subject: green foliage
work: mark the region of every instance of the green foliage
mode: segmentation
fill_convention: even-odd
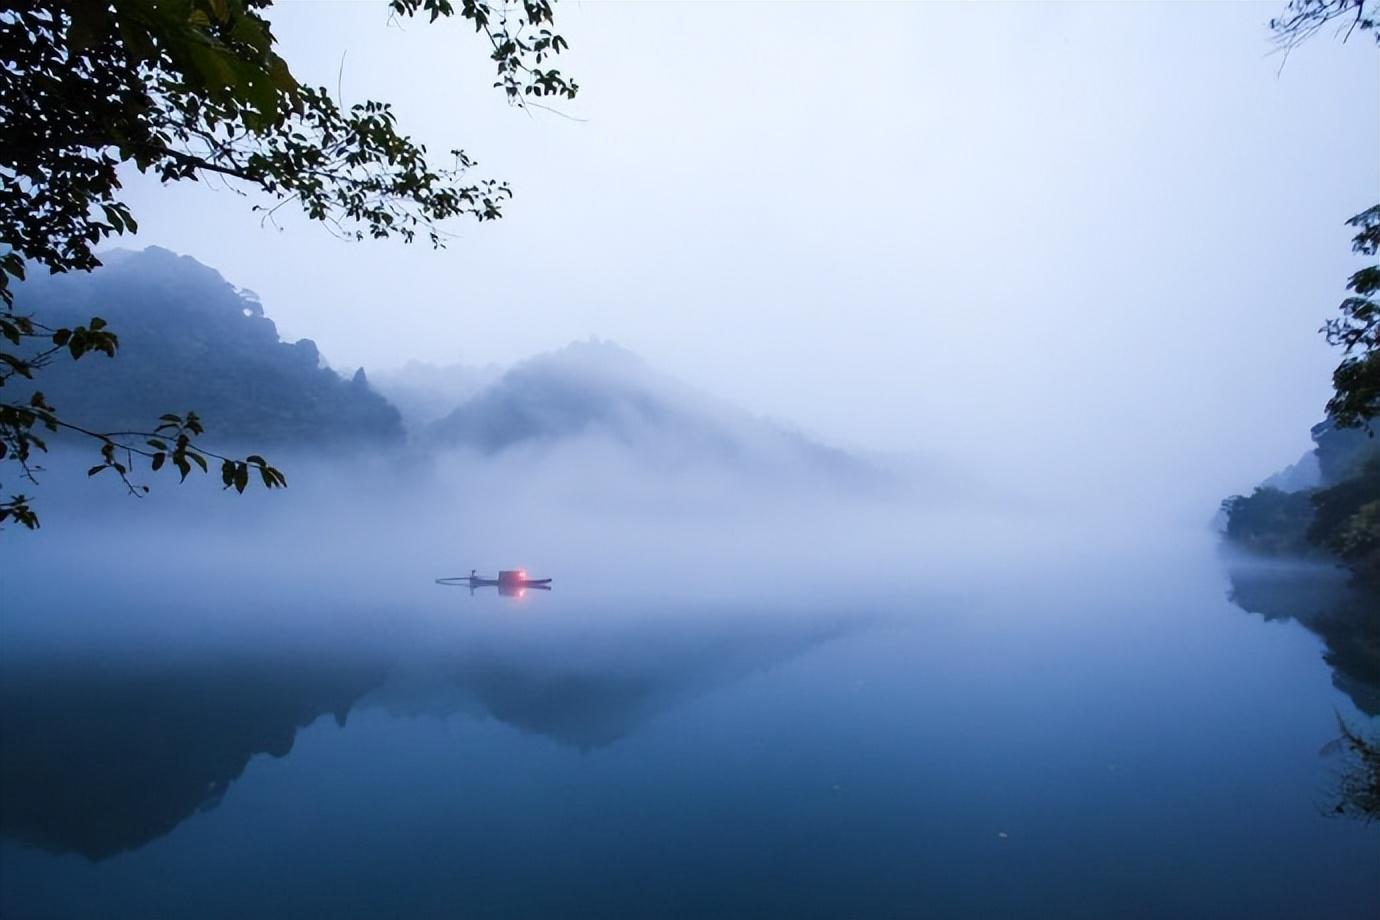
[[[59,362],[45,371],[40,386],[73,422],[99,421],[112,430],[142,430],[168,409],[168,393],[182,405],[196,407],[216,445],[239,445],[260,454],[305,448],[333,451],[357,445],[375,447],[401,444],[405,436],[398,413],[362,379],[351,382],[325,366],[312,341],[283,342],[259,302],[192,258],[153,247],[143,251],[113,254],[97,273],[35,278],[16,289],[21,303],[57,321],[76,320],[100,303],[112,325],[121,329],[121,358]]]
[[[1343,348],[1345,357],[1334,373],[1335,394],[1327,406],[1329,413],[1342,427],[1360,427],[1380,413],[1380,305],[1374,296],[1380,289],[1380,264],[1366,267],[1351,275],[1347,287],[1353,293],[1339,305],[1342,316],[1328,321],[1323,328],[1329,344]],[[1373,257],[1380,248],[1380,204],[1350,219],[1348,223],[1359,230],[1353,241],[1353,250],[1360,254]]]
[[[1233,496],[1223,502],[1222,508],[1227,517],[1226,537],[1249,551],[1269,555],[1298,555],[1313,552],[1306,535],[1314,513],[1308,492],[1286,492],[1269,487],[1256,489],[1250,496]]]
[[[1362,576],[1371,579],[1380,578],[1380,457],[1372,457],[1356,474],[1330,487],[1318,490],[1311,495],[1315,515],[1305,534],[1309,542],[1326,550],[1345,561]]]
[[[497,218],[510,189],[494,180],[465,181],[473,161],[461,150],[452,150],[448,168],[432,167],[426,148],[399,132],[390,105],[370,100],[344,109],[326,89],[301,85],[275,50],[275,38],[263,14],[271,0],[112,0],[108,3],[31,0],[7,5],[0,29],[0,122],[7,126],[0,144],[0,237],[21,257],[60,272],[97,266],[92,249],[102,238],[136,228],[128,207],[118,200],[117,166],[125,162],[168,181],[195,179],[206,171],[242,181],[280,201],[296,200],[308,215],[356,238],[426,235],[435,246],[444,244],[438,223],[452,217]],[[504,91],[515,101],[550,95],[575,97],[578,85],[541,65],[567,44],[549,30],[553,14],[549,3],[466,2],[457,11],[488,37]],[[451,16],[457,12],[447,0],[391,0],[395,15]],[[17,262],[0,263],[0,293],[6,290]]]
[[[543,69],[541,65],[568,46],[568,42],[549,28],[555,22],[552,0],[522,0],[521,4],[475,0],[461,0],[460,15],[472,22],[476,31],[484,33],[492,49],[491,58],[496,64],[498,78],[493,86],[502,89],[511,101],[519,102],[525,97],[555,96],[574,99],[579,85],[553,69]],[[423,12],[432,20],[455,15],[455,5],[449,0],[388,0],[394,13],[411,16]]]
[[[1327,321],[1322,329],[1329,344],[1343,349],[1343,359],[1333,374],[1334,394],[1327,404],[1328,421],[1313,430],[1324,485],[1321,489],[1291,493],[1259,488],[1250,498],[1235,496],[1222,504],[1228,516],[1227,537],[1255,551],[1294,553],[1308,547],[1317,547],[1346,562],[1363,579],[1380,579],[1380,454],[1344,429],[1367,428],[1380,411],[1380,301],[1380,263],[1353,272],[1346,285],[1351,294],[1340,303],[1340,316]],[[1286,52],[1332,23],[1346,36],[1369,32],[1380,43],[1380,23],[1364,0],[1291,0],[1283,14],[1269,22],[1277,42]],[[1353,252],[1373,259],[1380,250],[1380,204],[1351,217],[1348,224],[1355,229]]]
[[[1307,555],[1323,552],[1343,562],[1364,582],[1380,585],[1380,443],[1353,429],[1339,428],[1335,420],[1329,420],[1312,429],[1323,482],[1319,488],[1288,492],[1273,488],[1257,488],[1251,496],[1233,496],[1222,503],[1227,519],[1225,534],[1229,540],[1250,551],[1268,555]]]
[[[1365,737],[1339,718],[1340,745],[1348,756],[1349,764],[1340,776],[1338,800],[1333,811],[1336,816],[1354,818],[1367,822],[1380,819],[1380,744]]]
[[[288,201],[341,235],[356,239],[398,236],[409,243],[422,233],[436,248],[445,244],[441,223],[455,217],[495,220],[511,191],[501,182],[466,178],[475,162],[461,149],[450,150],[448,166],[434,166],[426,148],[400,132],[389,105],[371,100],[345,108],[325,89],[300,84],[275,49],[276,41],[264,12],[273,0],[11,0],[0,11],[0,255],[0,335],[13,347],[0,348],[0,387],[14,378],[30,379],[64,347],[74,360],[94,351],[113,358],[121,343],[98,317],[82,325],[51,327],[15,310],[14,287],[33,262],[54,273],[91,270],[100,264],[93,249],[106,238],[137,230],[136,219],[120,197],[119,167],[125,163],[170,183],[215,174],[266,195],[265,220]],[[549,64],[568,44],[551,30],[553,10],[549,0],[388,0],[393,16],[463,17],[486,37],[498,76],[495,84],[517,105],[538,97],[575,97],[579,87]],[[115,437],[67,423],[55,410],[8,399],[0,401],[0,459],[19,464],[22,475],[33,480],[32,451],[46,449],[35,427],[79,432],[137,455],[142,452]],[[19,494],[0,504],[0,519],[38,526],[27,499]],[[253,462],[237,461],[231,483],[240,489]],[[100,470],[123,466],[104,454]],[[266,485],[280,484],[276,476],[263,476]]]
[[[102,436],[101,463],[88,469],[88,476],[94,476],[106,469],[112,469],[133,492],[148,491],[148,486],[136,486],[128,479],[134,455],[150,459],[150,469],[157,473],[167,462],[179,472],[181,481],[185,481],[194,465],[204,473],[208,471],[208,456],[222,461],[222,470],[225,488],[233,486],[242,493],[248,481],[248,470],[252,466],[260,472],[266,488],[286,487],[286,480],[282,473],[269,465],[262,457],[251,455],[243,461],[221,456],[194,445],[191,438],[203,435],[204,430],[196,413],[189,411],[184,417],[170,413],[163,415],[153,433],[140,445],[130,443],[131,438],[144,437],[140,432],[121,432],[119,441],[110,436]],[[230,469],[230,476],[225,476],[225,469]]]
[[[1343,348],[1344,359],[1333,373],[1334,394],[1325,409],[1339,427],[1368,427],[1369,420],[1380,414],[1380,308],[1373,296],[1380,290],[1380,264],[1365,267],[1351,276],[1346,287],[1353,293],[1340,304],[1341,317],[1330,320],[1321,328],[1329,343]],[[1283,14],[1269,21],[1276,42],[1286,53],[1327,26],[1334,25],[1344,41],[1356,32],[1370,33],[1380,45],[1380,19],[1375,18],[1375,3],[1367,4],[1367,0],[1290,0]],[[1353,238],[1353,251],[1372,258],[1380,251],[1380,203],[1351,218],[1347,223],[1358,231]]]
[[[1315,445],[1314,453],[1321,478],[1320,486],[1329,486],[1356,475],[1373,458],[1380,458],[1380,439],[1373,438],[1364,429],[1339,427],[1333,420],[1329,419],[1311,428],[1311,435]]]

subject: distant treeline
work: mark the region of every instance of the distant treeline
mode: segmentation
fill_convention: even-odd
[[[1364,429],[1337,427],[1330,419],[1311,429],[1316,449],[1289,473],[1257,488],[1250,496],[1233,496],[1222,503],[1226,518],[1225,534],[1231,541],[1251,551],[1267,555],[1332,557],[1343,561],[1364,581],[1380,582],[1380,440]],[[1314,469],[1300,473],[1307,460]]]

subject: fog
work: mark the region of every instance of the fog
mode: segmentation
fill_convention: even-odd
[[[1210,529],[1110,508],[1051,509],[901,468],[863,484],[771,455],[748,462],[668,456],[598,430],[490,451],[419,445],[341,455],[274,453],[290,487],[235,495],[196,473],[181,487],[158,477],[144,499],[81,472],[90,457],[57,449],[38,493],[45,526],[8,544],[1,574],[0,829],[12,904],[48,903],[75,917],[97,907],[129,917],[163,898],[215,917],[258,908],[264,885],[227,883],[211,863],[242,881],[300,866],[273,893],[360,914],[360,895],[315,878],[315,859],[362,878],[406,876],[434,916],[446,891],[496,888],[525,906],[495,912],[537,917],[574,902],[606,916],[647,895],[647,864],[670,859],[715,891],[774,840],[792,862],[828,861],[811,890],[836,914],[865,877],[878,898],[902,897],[895,881],[925,866],[927,886],[982,861],[980,841],[1090,833],[1095,847],[1047,846],[1016,869],[1026,878],[1143,865],[1192,819],[1271,843],[1267,869],[1329,880],[1309,903],[1368,904],[1368,841],[1320,823],[1316,804],[1328,765],[1315,756],[1342,715],[1377,697],[1363,667],[1332,675],[1307,632],[1258,628],[1259,590],[1233,607]],[[1293,885],[1245,885],[1259,854],[1223,869],[1213,835],[1198,835],[1199,860],[1250,902],[1302,897]],[[517,598],[437,584],[435,578],[515,566],[555,583]],[[1265,617],[1300,616],[1312,603],[1282,595]],[[446,869],[396,855],[417,846],[444,856]],[[594,893],[580,893],[596,862],[613,867]],[[502,874],[515,847],[536,876]],[[775,903],[797,897],[786,885],[755,895]],[[142,886],[185,870],[181,886]],[[1187,801],[1164,810],[1165,784]],[[971,843],[936,848],[935,836]],[[701,846],[701,832],[731,850]]]
[[[141,596],[158,597],[145,628],[197,638],[220,615],[233,630],[290,613],[292,631],[309,635],[338,616],[341,599],[373,630],[386,610],[406,620],[411,608],[433,612],[466,592],[435,585],[434,579],[520,566],[534,577],[553,577],[562,604],[597,603],[598,618],[645,617],[653,610],[789,619],[823,604],[828,611],[884,609],[895,595],[965,594],[976,584],[1079,576],[1091,567],[1145,565],[1170,557],[1211,555],[1209,512],[1181,520],[1123,503],[1055,509],[1039,495],[1000,491],[944,468],[862,465],[869,475],[817,466],[770,451],[781,446],[768,436],[762,457],[684,458],[666,443],[629,443],[594,430],[552,442],[528,443],[492,454],[438,446],[323,455],[287,450],[269,457],[290,477],[286,491],[224,491],[217,478],[195,473],[180,487],[170,477],[139,473],[132,481],[152,487],[147,496],[130,496],[109,472],[86,478],[91,456],[63,447],[50,456],[36,493],[45,526],[7,547],[8,572],[0,576],[0,594],[14,602],[5,621],[11,639],[29,624],[43,633],[56,609],[72,621],[61,642],[88,633],[116,640],[140,620]],[[65,594],[67,579],[83,595],[99,584],[122,615],[108,620],[103,603]],[[550,599],[537,594],[522,601],[538,608]],[[184,603],[198,614],[179,626]]]
[[[522,110],[503,102],[483,40],[459,21],[391,20],[383,3],[277,3],[267,14],[295,75],[352,103],[380,98],[431,152],[461,147],[516,192],[501,222],[450,225],[447,248],[347,240],[216,178],[164,187],[132,170],[121,174],[139,233],[110,243],[105,268],[16,284],[16,311],[67,328],[98,312],[120,338],[119,357],[55,361],[5,399],[18,406],[43,389],[64,420],[165,452],[136,431],[163,412],[200,412],[209,474],[132,460],[128,483],[99,461],[99,442],[55,432],[31,483],[10,454],[4,496],[26,493],[43,526],[0,533],[0,916],[119,917],[1376,916],[1375,825],[1359,772],[1380,705],[1373,532],[1375,475],[1358,432],[1320,429],[1317,455],[1305,458],[1340,356],[1317,335],[1358,265],[1345,221],[1380,198],[1380,92],[1373,36],[1318,36],[1284,59],[1265,28],[1285,0],[1260,3],[558,4],[577,101]],[[222,489],[219,461],[256,454],[285,473],[287,489]],[[1279,491],[1220,506],[1274,474]]]
[[[395,103],[402,124],[436,151],[460,145],[481,161],[478,172],[511,180],[517,197],[500,223],[458,227],[448,249],[345,243],[282,210],[275,230],[230,191],[128,178],[141,244],[159,244],[197,257],[259,294],[287,337],[313,336],[334,366],[384,371],[411,360],[505,366],[591,335],[615,340],[659,368],[716,396],[853,450],[933,454],[1005,487],[1037,483],[1060,503],[1091,495],[1208,513],[1222,495],[1243,490],[1305,451],[1337,358],[1316,333],[1355,267],[1344,219],[1372,203],[1380,187],[1374,48],[1319,39],[1282,59],[1264,28],[1278,3],[804,5],[784,11],[778,5],[584,4],[558,11],[581,96],[558,114],[510,110],[494,90],[483,49],[462,23],[391,22],[376,4],[283,4],[272,23],[300,76],[341,90],[347,102],[374,96]]]

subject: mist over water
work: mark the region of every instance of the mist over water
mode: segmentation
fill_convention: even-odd
[[[464,450],[399,450],[332,458],[279,451],[271,459],[289,474],[291,486],[281,493],[225,491],[213,477],[192,476],[180,489],[154,477],[149,495],[132,497],[112,481],[83,478],[89,456],[63,452],[50,457],[39,494],[49,524],[15,547],[15,572],[31,589],[63,571],[102,571],[118,590],[117,573],[161,572],[184,590],[221,583],[247,591],[300,575],[304,592],[345,588],[381,599],[429,589],[431,578],[522,565],[531,573],[559,574],[561,591],[614,584],[636,595],[668,578],[688,598],[798,598],[845,587],[865,595],[898,587],[954,587],[986,571],[1014,578],[1037,572],[1087,569],[1113,559],[1151,558],[1213,543],[1207,508],[1186,523],[1129,502],[1050,511],[1048,497],[989,487],[962,472],[927,465],[868,467],[866,478],[842,478],[780,463],[705,462],[589,434],[555,443],[522,446],[491,455]]]
[[[16,282],[16,307],[59,329],[102,316],[119,336],[119,356],[55,362],[4,395],[24,406],[35,390],[91,430],[142,430],[162,412],[201,413],[200,446],[235,458],[261,454],[287,475],[287,489],[222,490],[217,459],[185,480],[134,461],[132,496],[84,440],[54,434],[35,485],[5,464],[2,494],[30,494],[43,527],[0,534],[0,918],[746,918],[1081,917],[1368,918],[1380,916],[1380,823],[1345,820],[1346,732],[1380,725],[1380,606],[1308,533],[1317,488],[1352,490],[1330,533],[1352,539],[1376,521],[1360,433],[1316,428],[1338,357],[1316,333],[1359,264],[1345,219],[1374,201],[1380,161],[1374,45],[1313,40],[1281,61],[1263,32],[1282,1],[1262,4],[571,4],[558,12],[573,47],[559,59],[586,87],[564,117],[511,107],[492,87],[494,61],[468,21],[391,18],[380,4],[280,4],[265,13],[294,74],[346,105],[378,97],[433,154],[460,144],[480,160],[463,181],[511,180],[503,221],[443,227],[446,249],[341,240],[288,207],[266,214],[218,182],[172,182],[121,165],[121,192],[140,222],[95,269]],[[1266,481],[1284,490],[1240,501],[1233,545],[1224,499]],[[498,584],[513,569],[550,584]]]
[[[1332,763],[1317,754],[1354,703],[1334,686],[1316,638],[1299,627],[1266,625],[1228,600],[1235,589],[1211,531],[1107,514],[1064,514],[897,478],[864,487],[725,465],[659,464],[607,438],[596,437],[496,454],[403,451],[330,461],[275,455],[292,482],[284,493],[225,494],[209,479],[131,499],[94,480],[45,495],[45,528],[7,550],[0,701],[5,913],[226,916],[345,912],[351,916],[910,915],[918,903],[940,914],[1016,912],[1035,899],[1051,915],[1365,916],[1374,903],[1374,828],[1326,820]],[[435,578],[518,566],[555,584],[517,598],[435,584]],[[63,466],[83,458],[57,456],[49,480],[75,482]]]

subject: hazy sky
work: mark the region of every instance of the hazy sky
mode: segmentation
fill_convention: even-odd
[[[342,87],[346,101],[392,100],[405,127],[437,152],[459,145],[480,160],[479,174],[511,180],[517,196],[499,224],[463,224],[447,251],[390,243],[343,243],[299,218],[265,230],[243,197],[204,188],[165,188],[135,175],[128,184],[144,244],[189,253],[259,294],[285,337],[312,336],[335,367],[387,368],[410,358],[502,364],[591,335],[614,339],[686,381],[849,446],[937,452],[1010,475],[1026,472],[1094,490],[1141,482],[1149,491],[1192,478],[1195,502],[1245,487],[1302,451],[1327,395],[1334,356],[1316,333],[1356,265],[1344,220],[1380,198],[1380,78],[1374,41],[1320,35],[1281,66],[1264,26],[1280,3],[890,4],[558,4],[558,24],[573,46],[562,63],[583,89],[563,110],[583,121],[510,109],[497,92],[482,44],[461,23],[389,22],[383,2],[284,2],[271,11],[275,29],[299,79]]]

